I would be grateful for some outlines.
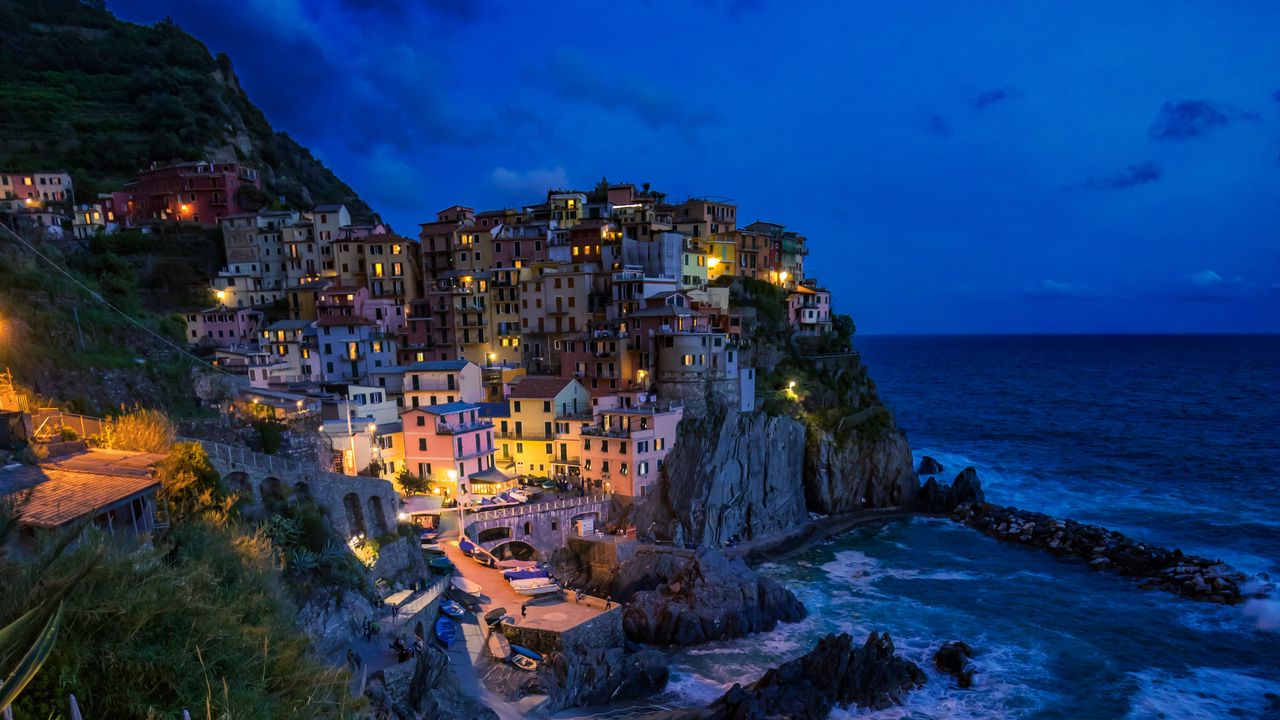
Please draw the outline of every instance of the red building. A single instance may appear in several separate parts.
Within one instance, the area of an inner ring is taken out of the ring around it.
[[[241,190],[249,188],[261,191],[261,180],[256,170],[234,163],[212,163],[200,161],[163,166],[154,165],[141,173],[136,181],[126,186],[127,200],[127,219],[134,225],[156,222],[193,222],[208,225],[218,224],[224,216],[257,211],[257,204]],[[117,217],[123,208],[114,207]]]

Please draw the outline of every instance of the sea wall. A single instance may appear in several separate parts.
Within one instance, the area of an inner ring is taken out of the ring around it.
[[[1264,586],[1255,591],[1246,589],[1250,578],[1223,562],[1141,542],[1116,531],[1092,524],[1060,519],[1041,513],[987,503],[976,471],[971,467],[962,471],[950,486],[942,486],[932,477],[921,490],[917,505],[921,512],[945,516],[999,540],[1040,548],[1058,556],[1086,562],[1091,569],[1142,579],[1142,589],[1159,589],[1189,599],[1232,605],[1241,603],[1250,597],[1265,595],[1271,588]]]

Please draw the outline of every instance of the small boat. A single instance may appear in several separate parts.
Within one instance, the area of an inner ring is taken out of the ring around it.
[[[513,653],[520,656],[525,657],[539,663],[543,661],[543,657],[541,654],[526,647],[514,644],[510,644],[510,648]]]
[[[445,557],[432,559],[429,563],[430,569],[435,573],[441,575],[448,575],[455,571],[455,567],[451,560]]]
[[[549,577],[545,570],[538,568],[532,568],[530,569],[517,569],[505,570],[502,572],[504,579],[509,581],[516,580],[523,580]]]
[[[430,530],[426,530],[420,533],[420,546],[425,549],[434,547],[438,547],[437,538],[438,540],[438,534],[434,531]]]
[[[506,493],[511,500],[518,503],[525,503],[529,501],[529,496],[522,492],[517,490],[513,490]]]
[[[516,592],[523,595],[540,595],[552,593],[560,591],[560,587],[553,581],[546,577],[517,580],[510,581],[511,588]]]
[[[510,569],[530,569],[539,567],[539,562],[527,560],[507,559],[509,560],[503,560],[498,563],[498,567],[505,570]]]
[[[435,623],[434,630],[437,641],[442,645],[446,647],[450,646],[456,637],[457,630],[454,621],[448,618],[438,618]]]
[[[493,657],[499,660],[506,660],[511,654],[510,644],[506,637],[500,632],[495,631],[490,636],[488,642],[488,647],[490,652]]]
[[[464,537],[459,540],[458,548],[463,554],[469,557],[473,555],[478,547],[478,546],[465,537]]]
[[[506,614],[506,609],[503,607],[497,607],[484,614],[485,624],[492,625],[500,622]]]
[[[454,601],[446,599],[441,602],[440,607],[440,611],[447,616],[451,618],[458,618],[462,617],[465,611],[461,605]]]
[[[454,577],[451,581],[454,588],[467,595],[473,596],[479,596],[483,589],[480,584],[462,577]]]
[[[541,482],[541,487],[548,490],[552,490],[558,488],[558,483],[553,480],[548,480],[542,483]]]
[[[509,661],[519,669],[532,672],[538,668],[539,662],[520,654],[511,654]]]
[[[481,550],[475,553],[471,558],[482,566],[492,568],[496,567],[498,561],[495,557]]]

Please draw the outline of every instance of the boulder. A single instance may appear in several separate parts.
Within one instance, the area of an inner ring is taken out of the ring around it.
[[[596,706],[614,702],[654,697],[666,687],[669,675],[667,659],[660,652],[650,647],[631,653],[622,648],[575,648],[564,652],[550,655],[538,672],[542,687],[549,700],[539,708],[548,713],[571,707]]]
[[[973,655],[972,648],[963,642],[956,641],[946,643],[939,648],[934,657],[935,666],[941,671],[953,676],[956,680],[959,687],[966,688],[971,686],[975,670],[971,667],[970,660]]]
[[[393,665],[371,674],[365,693],[376,710],[375,716],[395,717],[399,720],[422,720],[445,717],[461,720],[497,720],[497,714],[463,689],[457,678],[449,669],[449,659],[443,652],[432,645],[427,645],[414,662]]]
[[[623,623],[627,638],[637,642],[662,645],[690,645],[712,640],[740,637],[752,633],[773,630],[779,621],[795,622],[805,617],[807,611],[795,595],[772,579],[759,575],[738,558],[729,559],[718,551],[704,550],[686,560],[682,568],[652,589],[638,591],[628,597],[621,595],[627,602]]]
[[[888,635],[872,632],[863,646],[856,646],[849,634],[831,635],[821,638],[810,653],[768,671],[759,679],[746,687],[736,684],[723,696],[696,717],[712,720],[726,720],[742,718],[793,718],[801,720],[820,720],[827,717],[834,707],[881,710],[901,703],[906,693],[925,684],[926,676],[918,666],[896,655],[893,643]]]
[[[922,485],[915,499],[915,508],[921,513],[940,515],[952,514],[959,508],[966,505],[981,506],[985,504],[985,494],[976,471],[973,467],[967,467],[957,475],[950,486],[943,486],[932,476]],[[1001,524],[1000,532],[1009,531],[1013,524],[1006,522]]]
[[[929,456],[924,456],[921,461],[917,474],[921,476],[934,475],[942,474],[945,468],[935,459]]]

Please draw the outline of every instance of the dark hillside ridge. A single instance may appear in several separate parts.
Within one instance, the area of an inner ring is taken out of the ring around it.
[[[119,20],[109,12],[75,0],[41,0],[35,3],[0,0],[0,109],[0,170],[64,170],[73,176],[78,202],[88,202],[98,193],[121,189],[137,172],[155,162],[206,160],[245,163],[261,171],[265,189],[272,198],[283,197],[285,206],[304,210],[323,203],[345,203],[357,223],[371,220],[371,209],[356,193],[288,134],[276,131],[240,87],[226,54],[214,58],[204,44],[167,19],[148,27]]]

